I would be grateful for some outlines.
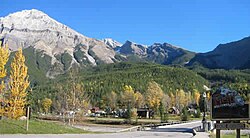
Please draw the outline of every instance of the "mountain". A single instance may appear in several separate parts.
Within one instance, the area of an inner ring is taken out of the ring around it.
[[[25,10],[11,14],[5,17],[0,18],[0,40],[9,45],[10,51],[15,51],[21,47],[24,49],[30,48],[32,52],[33,51],[32,55],[35,56],[39,53],[41,60],[47,60],[48,63],[45,72],[47,77],[53,77],[57,75],[65,72],[71,67],[75,64],[76,65],[84,66],[101,64],[102,63],[112,63],[116,61],[115,56],[116,54],[114,50],[107,45],[102,41],[95,39],[87,37],[77,32],[65,25],[58,22],[50,17],[46,14],[38,10],[33,9],[31,10]],[[37,69],[39,69],[38,65],[35,65]],[[39,61],[34,61],[35,63],[39,63]]]
[[[35,9],[30,10],[25,10],[11,14],[0,18],[0,41],[3,41],[3,44],[8,44],[11,51],[14,52],[20,47],[24,49],[24,53],[27,59],[27,63],[30,69],[33,69],[28,72],[35,76],[37,72],[43,73],[46,77],[53,78],[58,75],[66,73],[71,67],[76,66],[84,67],[123,61],[146,61],[164,64],[171,64],[175,61],[182,64],[190,60],[189,54],[192,53],[179,48],[176,48],[169,44],[155,44],[151,46],[147,46],[128,41],[122,44],[110,38],[99,40],[87,37],[79,33],[67,26],[53,19],[43,12]],[[36,73],[34,75],[30,72]]]
[[[183,65],[189,62],[190,59],[194,57],[195,53],[193,52],[188,51],[178,47],[172,45],[167,43],[159,44],[161,43],[156,43],[147,48],[147,58],[149,61],[153,61],[153,62],[162,64],[166,65],[171,64],[179,64]]]
[[[11,14],[0,18],[0,40],[4,44],[8,44],[11,51],[14,52],[19,48],[23,48],[27,60],[26,62],[29,68],[29,73],[33,78],[44,77],[54,78],[60,74],[64,74],[71,68],[75,66],[83,68],[90,66],[95,66],[101,64],[106,64],[124,61],[143,62],[150,62],[168,65],[188,65],[190,66],[198,64],[208,68],[240,69],[250,68],[250,41],[250,37],[248,37],[238,41],[225,44],[221,44],[211,52],[197,54],[193,52],[186,50],[168,43],[155,43],[149,46],[133,42],[128,40],[123,44],[114,40],[111,38],[106,38],[102,40],[87,37],[79,33],[67,26],[53,19],[43,12],[35,9],[30,10],[25,10]]]
[[[125,44],[122,45],[120,51],[120,53],[128,56],[128,59],[130,55],[135,56],[136,56],[140,58],[142,60],[151,62],[156,63],[167,65],[172,64],[176,64],[185,65],[190,60],[194,57],[195,53],[183,49],[172,45],[167,43],[162,43],[164,44],[159,43],[155,43],[152,45],[148,46],[140,44],[136,44],[136,43],[130,41],[126,41]]]
[[[121,43],[116,41],[116,40],[111,39],[113,38],[106,38],[102,40],[104,41],[103,42],[107,45],[114,49],[116,49],[122,46],[122,44]]]
[[[141,44],[137,44],[133,42],[127,40],[121,47],[120,52],[122,54],[126,55],[130,55],[145,56],[147,53],[147,48],[146,46]]]
[[[225,44],[221,44],[217,46],[214,50],[206,53],[202,53],[198,54],[192,59],[188,65],[195,65],[199,64],[205,67],[213,69],[219,68],[224,69],[249,69],[250,67],[250,37],[246,37],[241,40]]]

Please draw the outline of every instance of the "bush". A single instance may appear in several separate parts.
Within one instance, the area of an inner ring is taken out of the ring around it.
[[[201,113],[199,108],[196,110],[197,111],[193,113],[193,117],[196,118],[200,118]]]
[[[185,106],[182,110],[181,117],[181,121],[188,121],[190,117],[189,118],[189,114],[188,111],[186,107]]]
[[[137,109],[135,108],[134,107],[131,111],[131,118],[136,119],[137,117]]]
[[[167,122],[168,120],[168,113],[166,111],[163,115],[163,117],[161,121],[162,122]]]
[[[127,110],[125,114],[126,122],[126,123],[131,124],[132,115],[132,111],[130,103],[128,103],[127,108]]]
[[[159,106],[160,120],[161,118],[161,123],[167,122],[168,118],[168,114],[163,105],[161,101]]]

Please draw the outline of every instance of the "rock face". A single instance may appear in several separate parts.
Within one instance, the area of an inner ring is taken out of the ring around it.
[[[139,57],[144,60],[156,63],[168,65],[166,64],[181,64],[183,65],[187,62],[193,57],[194,57],[195,53],[182,49],[167,43],[162,43],[164,44],[158,43],[154,43],[153,45],[149,46],[138,44],[128,41],[126,41],[126,43],[122,45],[120,52],[121,53],[129,56],[130,55],[135,55]]]
[[[184,50],[180,48],[179,48],[167,43],[159,44],[161,43],[156,43],[154,44],[148,48],[147,53],[147,58],[151,61],[162,64],[172,64],[173,61],[179,57],[180,57],[185,54],[186,54]]]
[[[147,49],[145,45],[137,44],[130,41],[127,41],[121,46],[120,53],[127,55],[134,55],[141,56],[141,57],[146,55],[147,53]]]
[[[216,47],[213,51],[205,53],[198,54],[190,61],[189,65],[200,64],[208,68],[214,68],[233,69],[243,69],[250,68],[250,37],[247,37],[241,40],[225,44],[221,44]]]
[[[51,56],[51,66],[47,72],[47,77],[53,77],[58,74],[54,69],[56,65],[60,73],[64,72],[70,68],[72,64],[79,64],[83,66],[90,65],[95,65],[101,62],[104,63],[112,63],[116,60],[114,59],[115,53],[112,48],[111,48],[100,40],[89,38],[73,30],[67,26],[62,24],[51,18],[43,12],[34,9],[30,10],[25,10],[11,14],[5,17],[0,18],[0,38],[4,43],[8,44],[11,51],[16,51],[20,46],[24,49],[30,47],[34,48],[37,51],[42,51],[46,55]],[[70,66],[66,69],[64,63],[58,58],[66,54],[71,58]]]

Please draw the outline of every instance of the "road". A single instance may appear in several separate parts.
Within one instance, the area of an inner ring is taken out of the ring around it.
[[[119,133],[115,133],[95,134],[58,134],[60,135],[55,134],[51,134],[31,135],[6,135],[0,135],[1,138],[112,138],[110,137],[115,138],[164,138],[168,137],[175,138],[189,138],[193,137],[192,130],[193,127],[201,125],[201,121],[195,121],[195,122],[180,124],[165,126],[160,127],[158,128],[146,131],[125,132]],[[197,135],[193,138],[207,138],[209,134],[205,133],[197,133]]]

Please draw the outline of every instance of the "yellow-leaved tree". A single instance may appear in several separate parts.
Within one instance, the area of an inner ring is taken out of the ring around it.
[[[176,99],[176,104],[177,108],[181,111],[184,106],[186,106],[186,100],[187,98],[184,90],[182,89],[178,89],[177,88],[175,97]]]
[[[113,90],[110,95],[109,93],[109,96],[107,98],[108,102],[107,100],[108,105],[112,110],[116,109],[117,103],[117,95]]]
[[[48,98],[44,98],[46,99],[43,99],[42,104],[46,114],[47,114],[52,104],[52,100]]]
[[[27,95],[27,89],[29,86],[28,75],[27,73],[28,69],[26,65],[25,64],[25,58],[22,52],[22,49],[19,49],[15,54],[14,58],[11,64],[10,78],[9,83],[9,93],[8,97],[7,102],[9,105],[7,109],[7,113],[8,117],[13,119],[17,119],[23,115],[24,115],[24,108],[27,103],[26,97]]]
[[[135,100],[135,106],[136,108],[140,108],[143,107],[144,103],[144,96],[138,91],[134,94]]]
[[[170,101],[171,101],[170,104],[171,107],[175,107],[176,105],[176,100],[175,95],[171,92],[169,93]]]
[[[124,106],[127,106],[125,105],[130,104],[130,106],[134,107],[135,105],[135,101],[136,99],[135,98],[134,91],[132,87],[133,86],[127,85],[125,85],[123,89],[123,94],[121,95],[121,99]]]
[[[4,78],[6,75],[6,71],[5,66],[9,58],[9,53],[8,46],[6,45],[1,46],[2,44],[1,40],[0,42],[0,58],[1,56],[0,61],[0,79]]]
[[[4,103],[4,97],[5,89],[5,85],[3,79],[6,75],[6,71],[5,66],[9,58],[9,53],[8,46],[6,45],[1,46],[2,44],[0,40],[0,83],[1,81],[0,88],[0,103]],[[4,107],[0,106],[0,116],[2,116],[4,112]]]
[[[160,86],[154,81],[150,82],[149,82],[145,95],[146,102],[150,108],[152,108],[156,113],[159,106],[164,94]]]
[[[196,104],[199,105],[200,97],[200,92],[196,89],[194,89],[194,99]]]

